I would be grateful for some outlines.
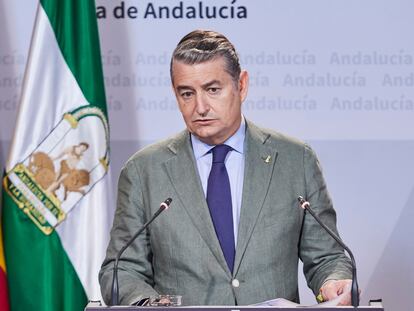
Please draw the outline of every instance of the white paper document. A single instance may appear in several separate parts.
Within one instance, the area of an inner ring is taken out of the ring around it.
[[[317,308],[330,307],[334,306],[338,306],[340,302],[343,298],[345,295],[349,294],[349,290],[339,295],[339,296],[332,300],[313,305],[305,305],[296,303],[283,298],[278,298],[270,300],[255,304],[252,306],[268,306],[287,307],[300,307]]]

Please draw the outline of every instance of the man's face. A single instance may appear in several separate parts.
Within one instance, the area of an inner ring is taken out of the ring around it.
[[[173,86],[180,110],[182,114],[188,130],[195,135],[202,141],[211,145],[221,144],[237,131],[240,125],[241,119],[241,105],[247,95],[248,81],[248,75],[246,71],[241,72],[239,81],[236,83],[229,74],[224,69],[226,65],[222,56],[210,61],[198,64],[190,65],[177,61],[173,61]]]

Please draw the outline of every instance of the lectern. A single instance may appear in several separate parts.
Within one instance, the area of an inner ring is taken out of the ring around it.
[[[126,306],[107,307],[101,306],[97,303],[89,303],[85,309],[85,311],[113,311],[111,310],[120,311],[188,311],[269,311],[270,308],[276,311],[309,311],[309,309],[317,311],[332,311],[351,310],[355,308],[347,306],[345,307],[320,307],[316,306],[308,307],[283,307],[265,306],[261,307],[249,306],[192,306],[170,307],[148,307]],[[355,310],[362,311],[384,311],[384,308],[380,306],[360,306]]]

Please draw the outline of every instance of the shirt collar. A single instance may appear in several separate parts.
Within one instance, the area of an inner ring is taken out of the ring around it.
[[[244,144],[245,136],[246,124],[243,114],[242,116],[241,123],[239,129],[223,143],[233,148],[233,150],[239,153],[244,154]],[[195,135],[191,134],[191,141],[195,158],[197,160],[207,154],[215,145],[210,145],[205,143],[198,139]]]

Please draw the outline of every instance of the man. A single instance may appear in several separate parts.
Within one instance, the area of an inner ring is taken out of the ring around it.
[[[232,44],[221,34],[210,31],[196,30],[185,36],[178,44],[173,54],[170,68],[173,88],[187,129],[176,136],[141,150],[128,160],[121,173],[118,189],[118,204],[106,258],[100,273],[101,288],[105,302],[110,303],[113,262],[116,254],[137,229],[145,223],[168,196],[173,198],[172,207],[162,215],[125,251],[119,263],[119,287],[121,304],[131,304],[143,298],[160,294],[183,295],[183,305],[247,305],[279,297],[299,302],[297,278],[298,258],[303,261],[305,275],[310,288],[326,300],[338,297],[350,283],[351,271],[350,265],[341,248],[312,218],[298,207],[297,198],[300,194],[307,199],[315,211],[329,227],[336,231],[336,217],[316,157],[310,148],[302,143],[275,132],[261,129],[243,117],[240,108],[248,93],[248,73],[240,68],[238,57]],[[349,304],[351,298],[347,295],[341,304]]]

